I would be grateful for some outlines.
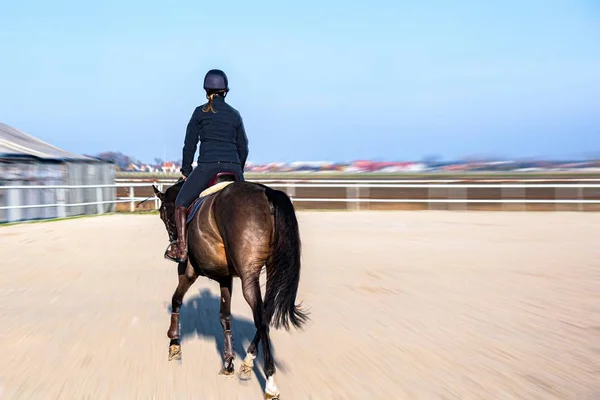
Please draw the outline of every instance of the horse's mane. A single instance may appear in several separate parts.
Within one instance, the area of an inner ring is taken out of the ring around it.
[[[170,201],[174,203],[178,194],[180,190],[183,185],[184,181],[183,179],[180,179],[174,184],[165,190],[165,201],[170,203]]]

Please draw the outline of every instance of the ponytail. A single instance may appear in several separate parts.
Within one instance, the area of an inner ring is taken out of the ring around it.
[[[214,104],[214,97],[217,96],[224,98],[227,94],[227,90],[207,90],[207,93],[208,103],[203,107],[202,111],[206,113],[206,112],[210,111],[214,113],[218,112],[214,109],[213,102]]]
[[[206,113],[206,112],[210,111],[214,113],[216,113],[216,112],[213,107],[213,104],[215,93],[210,93],[212,94],[208,95],[208,100],[209,100],[206,106],[204,107],[203,107],[202,111]]]

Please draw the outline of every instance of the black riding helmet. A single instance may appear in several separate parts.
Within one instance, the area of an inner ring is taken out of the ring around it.
[[[228,84],[228,79],[226,75],[223,71],[217,69],[213,69],[208,71],[205,77],[204,82],[204,89],[209,92],[220,91],[225,91],[225,92],[229,91]]]

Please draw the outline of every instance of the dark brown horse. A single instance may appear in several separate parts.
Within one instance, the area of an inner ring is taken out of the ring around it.
[[[173,295],[171,321],[168,333],[170,339],[169,360],[181,358],[179,315],[184,295],[200,275],[219,282],[221,294],[220,319],[224,332],[224,364],[220,374],[234,375],[234,353],[231,329],[231,307],[232,281],[235,276],[240,278],[244,298],[252,309],[254,321],[257,331],[247,350],[247,354],[240,372],[240,378],[249,379],[260,340],[263,346],[266,380],[265,399],[279,399],[279,392],[274,382],[275,367],[270,344],[269,327],[290,329],[290,324],[299,329],[308,319],[307,313],[295,304],[300,277],[301,245],[298,223],[293,205],[287,194],[258,183],[242,182],[232,182],[222,189],[204,197],[202,203],[188,225],[188,262],[178,264],[179,283]],[[163,193],[153,186],[154,192],[161,201],[160,214],[171,240],[176,239],[174,215],[175,201],[183,180],[170,187]],[[266,288],[264,302],[262,301],[259,279],[263,267],[266,267]]]

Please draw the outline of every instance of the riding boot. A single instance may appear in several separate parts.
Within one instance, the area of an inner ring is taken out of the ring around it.
[[[175,214],[177,234],[177,241],[171,243],[165,254],[165,258],[178,263],[187,261],[187,227],[186,220],[187,209],[180,206],[176,207]]]
[[[177,258],[182,262],[187,261],[187,225],[186,221],[187,215],[187,208],[185,207],[178,206],[175,213],[177,229],[178,241],[178,245]]]

